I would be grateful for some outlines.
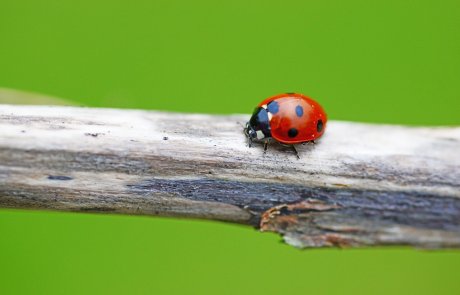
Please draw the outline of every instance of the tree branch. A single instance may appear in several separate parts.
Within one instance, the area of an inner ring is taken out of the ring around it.
[[[333,121],[328,124],[326,135],[316,144],[299,146],[301,160],[297,159],[289,148],[273,144],[264,157],[262,145],[248,149],[242,129],[248,115],[219,116],[128,110],[0,105],[0,207],[107,213],[155,215],[212,219],[251,225],[266,231],[274,231],[283,235],[286,242],[297,247],[360,246],[406,244],[424,248],[460,247],[460,127],[418,128]]]

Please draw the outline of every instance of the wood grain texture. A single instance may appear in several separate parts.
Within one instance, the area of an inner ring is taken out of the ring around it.
[[[328,124],[325,136],[315,145],[299,145],[301,160],[297,159],[289,148],[274,144],[264,157],[261,145],[248,149],[241,126],[248,120],[248,115],[215,116],[211,115],[170,113],[149,111],[58,107],[0,105],[0,207],[89,212],[155,215],[211,219],[251,225],[266,231],[274,231],[282,234],[286,242],[297,247],[400,245],[412,245],[423,248],[452,248],[460,246],[460,127],[420,128],[332,121]]]

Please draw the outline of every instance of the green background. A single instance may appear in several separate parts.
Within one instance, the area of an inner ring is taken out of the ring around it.
[[[76,105],[157,109],[173,111],[217,113],[249,113],[262,98],[282,92],[302,92],[319,100],[332,119],[419,125],[460,125],[460,1],[342,1],[336,0],[314,1],[174,1],[46,0],[42,1],[0,0],[0,86],[42,93],[64,98]],[[280,243],[280,238],[273,234],[260,234],[250,228],[211,222],[140,217],[0,210],[0,294],[204,294],[460,294],[460,251],[428,252],[404,248],[349,250],[323,249],[300,251]]]

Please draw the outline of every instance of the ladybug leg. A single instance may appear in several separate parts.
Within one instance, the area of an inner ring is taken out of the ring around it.
[[[264,142],[264,152],[263,152],[265,155],[268,148],[269,140],[268,140]]]
[[[300,158],[299,153],[298,152],[295,146],[296,145],[291,145],[292,148],[295,153],[296,156],[299,160]]]

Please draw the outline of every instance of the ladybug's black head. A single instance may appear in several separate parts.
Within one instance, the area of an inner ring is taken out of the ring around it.
[[[244,130],[247,137],[250,143],[253,141],[259,141],[271,137],[271,134],[268,114],[266,109],[261,107],[257,107],[254,112],[249,122],[248,121]]]
[[[245,133],[248,139],[249,146],[251,146],[252,142],[253,141],[257,140],[257,134],[255,130],[251,127],[249,122],[247,122],[245,127],[244,130]]]

